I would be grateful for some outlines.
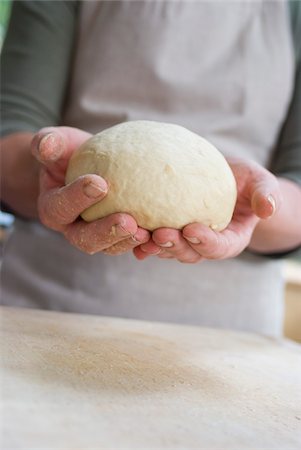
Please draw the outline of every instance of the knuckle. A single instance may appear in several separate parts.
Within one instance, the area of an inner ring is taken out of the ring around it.
[[[71,234],[65,234],[65,237],[69,242],[71,244],[78,249],[84,253],[91,255],[92,255],[101,250],[99,249],[85,241],[83,242],[78,238],[75,236]]]
[[[85,223],[81,220],[65,226],[63,233],[65,237],[71,244],[85,253],[94,254],[98,252],[102,252],[109,255],[116,255],[121,254],[133,249],[134,246],[139,244],[132,242],[127,238],[122,240],[121,241],[116,232],[116,226],[112,225],[104,228],[104,224],[100,221]]]
[[[126,221],[124,213],[121,213],[117,212],[119,213],[114,213],[110,215],[107,217],[108,223],[111,227],[117,227],[118,225],[123,226],[124,226]]]
[[[223,241],[220,236],[216,233],[213,233],[210,237],[210,239],[206,238],[208,239],[203,240],[198,249],[200,253],[204,256],[208,257],[210,259],[216,259],[220,257],[224,252],[225,250],[225,246]]]
[[[114,224],[108,224],[104,226],[102,225],[105,225],[101,222],[99,222],[100,227],[102,231],[100,231],[99,235],[102,242],[108,245],[106,246],[112,246],[118,243],[118,241],[120,238],[119,233],[120,235],[120,229],[118,225]],[[91,226],[93,226],[92,223]],[[94,225],[97,226],[97,225],[98,224]]]
[[[48,193],[39,203],[39,213],[42,219],[49,224],[67,224],[73,221],[78,215],[75,206],[71,203],[66,201],[66,199],[61,195],[60,190],[56,192]]]
[[[79,212],[84,210],[86,205],[82,204],[83,203],[79,197],[79,196],[74,195],[65,187],[61,187],[58,191],[54,193],[49,206],[51,210],[51,214],[58,218],[58,220],[64,223],[67,223],[74,220],[79,214]],[[72,220],[70,220],[70,217],[75,218]]]

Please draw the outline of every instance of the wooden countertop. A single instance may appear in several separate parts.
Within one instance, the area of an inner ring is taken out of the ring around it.
[[[162,448],[167,449],[281,449],[285,450],[301,448],[301,353],[300,346],[249,334],[193,327],[30,310],[1,308],[1,344],[3,356],[1,366],[3,415],[2,420],[2,449],[52,449],[69,450]]]

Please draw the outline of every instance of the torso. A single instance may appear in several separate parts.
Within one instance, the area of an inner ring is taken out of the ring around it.
[[[294,64],[287,6],[282,2],[220,2],[130,2],[86,2],[82,2],[77,49],[63,123],[95,133],[107,127],[126,120],[146,119],[178,123],[207,138],[224,153],[253,159],[264,165],[268,164],[282,123],[285,117],[292,89]],[[132,255],[113,257],[100,254],[89,257],[70,247],[61,237],[37,224],[16,225],[18,230],[10,246],[27,246],[28,265],[25,272],[17,274],[17,284],[11,279],[8,291],[12,292],[9,302],[56,309],[145,319],[171,321],[249,330],[274,335],[281,333],[282,319],[282,282],[280,274],[280,263],[247,254],[229,261],[207,262],[193,266],[152,258],[144,262],[137,262]],[[47,257],[47,269],[43,269],[44,262],[33,256],[27,241],[33,239]],[[27,291],[26,282],[39,274],[39,282],[16,300],[14,298],[18,286]],[[8,273],[13,262],[8,259],[4,268]]]

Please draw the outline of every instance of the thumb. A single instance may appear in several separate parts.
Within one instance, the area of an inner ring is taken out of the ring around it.
[[[261,168],[261,169],[256,176],[252,184],[251,191],[251,206],[253,211],[258,217],[262,219],[266,219],[274,215],[279,208],[282,200],[280,190],[279,184],[275,176],[265,169]]]

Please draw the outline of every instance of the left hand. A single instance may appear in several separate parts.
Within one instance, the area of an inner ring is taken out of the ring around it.
[[[281,196],[277,178],[267,170],[255,162],[235,158],[227,160],[235,177],[237,185],[237,201],[232,219],[226,229],[220,232],[215,231],[210,228],[199,223],[188,224],[181,230],[166,228],[159,228],[152,233],[152,239],[134,249],[134,253],[137,259],[141,260],[155,254],[160,258],[169,259],[174,258],[183,263],[195,263],[205,259],[217,260],[235,257],[243,251],[249,244],[254,230],[260,219],[267,219],[273,215],[280,206],[281,202]]]
[[[38,201],[38,216],[43,225],[63,235],[69,243],[85,253],[90,254],[101,252],[112,255],[119,255],[131,251],[135,246],[147,242],[150,237],[150,232],[139,227],[133,217],[122,212],[113,214],[89,223],[80,218],[81,213],[87,208],[100,201],[105,197],[109,190],[108,184],[103,178],[93,173],[81,176],[65,186],[65,175],[70,158],[79,146],[89,138],[90,134],[82,130],[70,127],[48,127],[41,130],[34,136],[31,146],[32,153],[40,164],[38,171],[40,180]]]

